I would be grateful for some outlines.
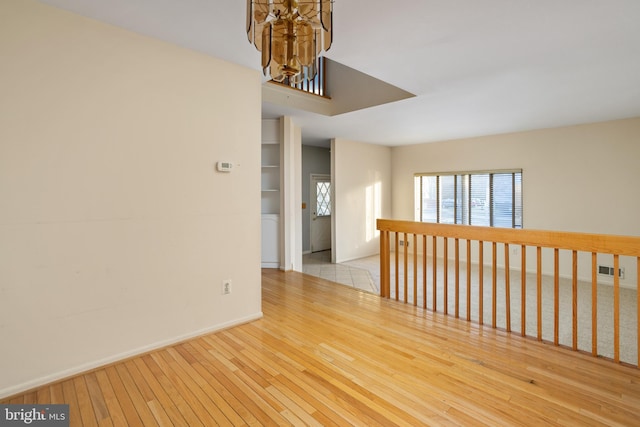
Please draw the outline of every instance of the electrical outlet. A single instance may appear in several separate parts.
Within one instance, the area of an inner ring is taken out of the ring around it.
[[[405,246],[405,241],[401,240],[399,240],[399,245],[401,246]],[[408,240],[406,243],[407,248],[408,247],[409,247],[410,242]]]
[[[222,293],[223,295],[227,295],[231,293],[232,283],[231,279],[227,279],[222,281]]]

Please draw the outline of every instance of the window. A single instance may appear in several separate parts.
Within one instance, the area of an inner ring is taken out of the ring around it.
[[[415,193],[415,221],[498,227],[522,228],[522,170],[509,170],[507,171],[468,172],[457,173],[416,174],[414,179]]]
[[[317,212],[316,214],[318,217],[323,216],[330,216],[331,212],[330,189],[331,184],[330,180],[325,182],[317,182],[316,187],[316,194]]]

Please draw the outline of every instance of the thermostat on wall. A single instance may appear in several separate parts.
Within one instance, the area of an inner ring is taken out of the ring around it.
[[[231,171],[233,167],[233,163],[227,162],[219,162],[221,161],[217,162],[217,170],[221,172],[231,172]]]

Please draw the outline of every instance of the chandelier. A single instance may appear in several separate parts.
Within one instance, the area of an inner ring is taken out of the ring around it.
[[[331,47],[332,39],[332,0],[247,0],[247,33],[249,41],[262,53],[262,67],[265,75],[269,74],[274,81],[281,82],[298,83],[304,80],[311,80],[316,77],[317,69],[316,64],[318,56],[323,50],[327,51]]]

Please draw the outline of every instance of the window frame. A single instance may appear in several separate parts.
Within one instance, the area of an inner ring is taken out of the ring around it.
[[[488,176],[488,194],[489,200],[485,202],[489,209],[489,224],[484,226],[504,228],[523,228],[524,221],[523,176],[523,169],[498,169],[494,170],[482,170],[466,171],[414,173],[414,220],[420,222],[443,223],[452,223],[450,222],[443,222],[442,213],[444,202],[450,199],[442,197],[443,191],[442,177],[453,177],[453,224],[473,225],[473,199],[472,188],[473,176]],[[511,195],[510,199],[511,217],[511,226],[501,225],[496,225],[495,190],[494,181],[495,175],[511,175]],[[436,177],[435,199],[436,220],[424,219],[423,215],[428,208],[424,208],[424,182],[423,177]]]

